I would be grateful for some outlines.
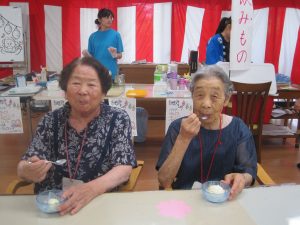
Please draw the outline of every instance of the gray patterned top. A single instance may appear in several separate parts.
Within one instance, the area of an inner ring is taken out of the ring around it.
[[[79,167],[74,179],[78,179],[87,182],[105,174],[117,165],[130,165],[136,168],[136,160],[131,139],[131,123],[128,115],[124,110],[101,103],[101,113],[88,124]],[[44,116],[38,125],[35,135],[27,151],[23,156],[22,160],[35,155],[42,159],[54,161],[58,159],[67,159],[66,154],[65,127],[67,131],[68,154],[70,161],[71,174],[74,174],[78,156],[84,135],[84,131],[78,133],[75,129],[71,127],[68,121],[70,110],[70,106],[67,102],[63,107],[48,113]],[[35,193],[50,189],[62,189],[62,177],[69,177],[67,162],[62,166],[57,166],[53,165],[49,171],[45,180],[40,183],[35,183]],[[58,129],[56,135],[54,133],[54,129]],[[54,121],[57,121],[57,126],[54,126]]]

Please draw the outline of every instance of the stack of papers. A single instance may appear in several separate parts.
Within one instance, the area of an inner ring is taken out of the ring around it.
[[[291,114],[295,113],[291,110],[287,109],[276,108],[278,109],[273,109],[271,114],[273,118],[274,116],[274,118],[279,117],[287,114]]]
[[[142,59],[142,60],[133,61],[132,64],[146,64],[147,63],[146,59]]]
[[[295,133],[289,127],[285,126],[276,125],[272,124],[266,124],[264,125],[263,126],[263,135],[275,136],[286,135],[294,135]]]

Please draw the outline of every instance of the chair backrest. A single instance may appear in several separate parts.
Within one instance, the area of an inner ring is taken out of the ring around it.
[[[20,188],[31,185],[28,189],[29,189],[29,191],[25,193],[28,194],[33,194],[33,183],[32,183],[18,179],[14,179],[16,180],[11,181],[8,186],[6,190],[6,194],[17,194],[17,192],[18,192]]]
[[[239,117],[248,125],[252,132],[261,135],[263,123],[264,113],[267,99],[271,84],[271,82],[254,84],[250,84],[235,82],[233,80],[234,89],[236,93],[233,97],[237,99],[232,101],[233,106],[232,107],[232,114],[233,114]]]
[[[138,176],[139,176],[142,169],[144,165],[144,161],[140,160],[137,160],[137,167],[132,169],[132,171],[129,179],[128,182],[127,182],[119,187],[119,191],[124,192],[133,191],[137,182]]]
[[[258,184],[263,185],[275,185],[275,182],[273,180],[267,173],[262,166],[258,163],[257,164],[257,177],[256,182],[257,180]]]

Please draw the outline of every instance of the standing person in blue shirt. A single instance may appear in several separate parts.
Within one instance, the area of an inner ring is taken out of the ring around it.
[[[114,15],[111,10],[105,8],[101,8],[98,13],[98,18],[100,29],[90,35],[88,43],[88,52],[91,56],[95,58],[109,70],[112,76],[113,81],[114,80],[118,70],[117,59],[122,59],[123,45],[120,33],[110,28],[114,19]]]
[[[229,62],[230,37],[231,29],[231,17],[223,17],[221,20],[214,36],[209,39],[206,51],[206,64],[208,65],[215,64],[220,61],[225,62]]]

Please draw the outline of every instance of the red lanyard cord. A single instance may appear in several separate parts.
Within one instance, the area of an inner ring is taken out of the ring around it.
[[[81,158],[83,150],[83,145],[84,147],[86,137],[87,129],[85,128],[84,134],[81,145],[79,155],[78,153],[77,160],[75,170],[73,175],[72,176],[70,161],[68,148],[68,144],[67,137],[68,139],[67,130],[67,121],[65,124],[65,147],[65,151],[67,159],[67,165],[70,179],[74,179],[77,173]]]
[[[218,147],[221,143],[222,124],[222,114],[220,114],[219,132],[216,144],[215,145],[212,157],[207,174],[206,178],[204,181],[203,176],[203,143],[201,135],[201,130],[200,128],[199,134],[200,152],[200,165],[201,169],[200,173],[201,183],[203,183],[208,180],[208,179],[210,175],[211,171],[215,156],[216,152],[216,151]]]

